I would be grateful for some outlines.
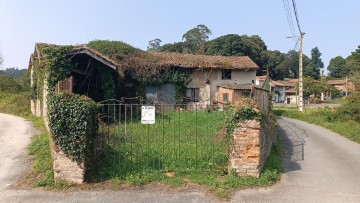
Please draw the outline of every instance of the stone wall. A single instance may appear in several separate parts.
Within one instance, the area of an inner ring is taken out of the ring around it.
[[[61,150],[57,148],[53,142],[51,144],[51,150],[53,159],[53,163],[54,177],[55,181],[63,181],[80,184],[84,182],[85,172],[85,168],[83,163],[79,164],[71,159],[70,157],[65,156],[65,155]]]
[[[233,132],[233,142],[231,146],[229,160],[229,169],[234,171],[239,176],[250,176],[259,177],[259,176],[269,154],[271,150],[272,144],[275,138],[275,121],[270,118],[264,118],[261,122],[257,120],[250,120],[242,121],[238,122],[237,126]]]

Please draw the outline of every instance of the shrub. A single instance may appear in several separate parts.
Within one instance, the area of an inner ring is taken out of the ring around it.
[[[340,113],[345,114],[343,115],[348,116],[352,119],[358,122],[360,122],[360,92],[354,92],[354,93],[346,98],[344,103],[340,110]]]

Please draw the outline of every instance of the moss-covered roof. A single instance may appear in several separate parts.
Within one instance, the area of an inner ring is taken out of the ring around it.
[[[126,69],[138,70],[156,68],[167,68],[178,67],[196,69],[203,69],[207,68],[214,69],[226,68],[230,69],[251,70],[260,68],[247,56],[217,56],[203,55],[185,54],[169,52],[165,52],[143,51],[123,42],[119,41],[95,40],[87,44],[81,45],[71,46],[69,54],[74,54],[85,51],[100,58],[107,63],[116,66],[116,68],[122,76]],[[41,43],[36,43],[34,52],[30,61],[30,65],[34,58],[34,57],[41,60],[42,56],[41,49],[47,46],[65,46],[63,45],[56,45]]]

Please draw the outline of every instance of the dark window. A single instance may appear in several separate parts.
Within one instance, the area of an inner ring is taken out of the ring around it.
[[[231,74],[232,70],[230,69],[222,69],[222,80],[231,80]]]
[[[199,88],[188,88],[186,92],[186,95],[190,102],[198,102],[199,100],[199,95],[200,91]]]
[[[228,102],[229,100],[229,94],[227,93],[223,93],[223,102]]]

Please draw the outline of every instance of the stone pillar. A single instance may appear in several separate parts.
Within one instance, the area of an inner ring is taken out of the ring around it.
[[[232,139],[234,140],[230,149],[229,164],[229,170],[234,170],[238,176],[244,176],[248,175],[250,176],[259,177],[261,171],[260,144],[260,121],[254,120],[248,120],[244,121],[240,121],[237,126],[234,130]]]
[[[53,160],[53,164],[54,176],[55,181],[59,180],[69,182],[75,183],[79,184],[84,183],[85,170],[84,163],[79,164],[71,159],[70,157],[65,156],[65,154],[59,149],[55,145],[51,140],[51,148]]]

